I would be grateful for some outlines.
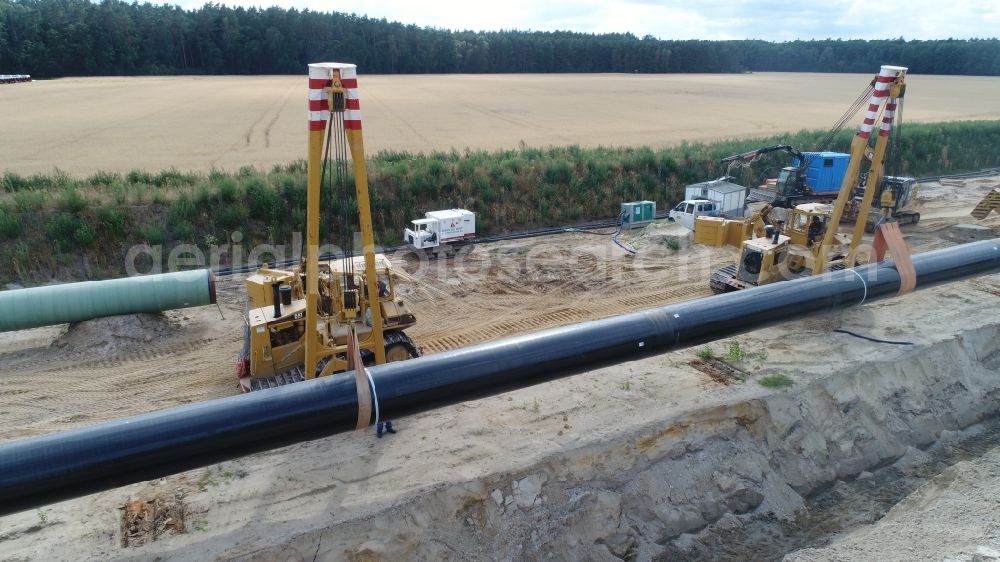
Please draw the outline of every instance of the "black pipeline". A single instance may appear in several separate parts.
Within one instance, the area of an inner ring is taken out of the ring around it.
[[[889,262],[685,302],[641,312],[543,331],[370,369],[382,418],[392,418],[573,374],[579,371],[707,342],[773,324],[896,295],[900,285],[899,275]],[[149,414],[0,445],[0,515],[203,466],[252,453],[355,429],[358,408],[353,375],[337,375],[278,388],[173,408]],[[918,290],[942,283],[1000,271],[1000,243],[1000,239],[968,244],[913,256]]]

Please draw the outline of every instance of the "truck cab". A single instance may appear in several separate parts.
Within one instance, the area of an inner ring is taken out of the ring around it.
[[[690,229],[694,230],[694,221],[699,216],[718,216],[719,212],[716,203],[712,201],[702,199],[682,200],[675,208],[670,211],[668,217],[670,221],[675,221],[684,226]]]
[[[435,219],[423,218],[425,219],[416,219],[411,221],[411,228],[405,229],[404,235],[404,239],[406,243],[418,249],[432,248],[437,247],[440,243],[440,222]]]

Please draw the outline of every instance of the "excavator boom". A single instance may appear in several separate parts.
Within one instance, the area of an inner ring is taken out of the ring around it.
[[[721,165],[736,161],[749,161],[768,153],[779,151],[783,151],[791,155],[800,159],[800,161],[804,160],[803,155],[799,150],[789,145],[781,144],[760,148],[750,151],[722,158],[719,163]]]
[[[846,207],[852,199],[857,187],[865,187],[851,239],[849,256],[852,260],[862,239],[874,195],[883,177],[885,165],[885,156],[898,102],[905,94],[906,67],[881,66],[879,74],[874,78],[874,88],[864,120],[852,141],[849,164],[836,200],[833,204],[830,222],[820,247],[813,274],[823,273],[826,263]],[[860,186],[862,162],[867,160],[869,164],[864,185]],[[870,147],[869,142],[873,131],[877,131],[874,149]],[[881,112],[881,123],[876,127]]]

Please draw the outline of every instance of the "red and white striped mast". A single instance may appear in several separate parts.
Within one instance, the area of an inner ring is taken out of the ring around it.
[[[316,377],[316,365],[329,348],[322,343],[317,332],[319,287],[318,271],[319,249],[320,193],[322,166],[326,136],[332,112],[343,114],[343,127],[352,157],[365,265],[368,300],[372,310],[372,349],[378,365],[385,362],[381,312],[371,303],[377,303],[378,290],[374,251],[374,239],[363,142],[356,65],[347,63],[325,62],[309,64],[308,117],[309,144],[308,149],[306,244],[306,301],[305,378]],[[342,248],[346,253],[351,248]]]
[[[899,99],[905,94],[906,67],[883,65],[873,80],[873,90],[865,117],[851,144],[850,159],[837,199],[834,203],[830,223],[824,236],[816,264],[820,270],[826,266],[826,257],[832,245],[845,208],[854,195],[860,175],[862,160],[870,160],[863,199],[856,221],[852,238],[849,258],[854,259],[856,249],[862,238],[872,200],[883,175],[885,154]],[[869,139],[881,112],[882,117],[874,148],[869,147]]]

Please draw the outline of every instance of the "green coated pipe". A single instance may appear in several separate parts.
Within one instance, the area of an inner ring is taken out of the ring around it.
[[[0,332],[10,331],[82,321],[101,317],[139,313],[147,313],[212,304],[216,302],[214,277],[209,269],[204,269],[116,279],[63,284],[23,289],[0,291]]]

